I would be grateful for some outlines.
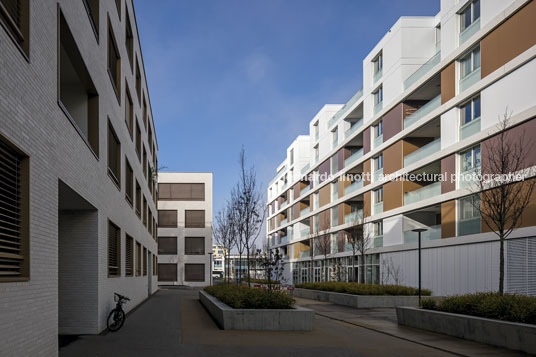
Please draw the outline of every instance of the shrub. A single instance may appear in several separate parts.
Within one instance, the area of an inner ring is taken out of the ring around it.
[[[429,299],[423,299],[421,302],[421,304],[422,308],[431,310],[435,309],[436,305],[436,301],[432,299],[428,298]]]
[[[268,279],[254,279],[252,278],[248,280],[253,284],[253,283],[260,284],[280,284],[280,281],[276,280],[272,280],[268,281]],[[248,282],[247,278],[246,280],[244,280],[242,281],[246,283]]]
[[[256,288],[251,288],[245,285],[227,284],[220,284],[207,287],[204,290],[219,300],[233,308],[238,309],[290,309],[294,303],[294,299],[289,295],[283,292],[277,291],[272,291]]]
[[[459,295],[448,297],[433,305],[423,305],[423,308],[428,309],[452,313],[463,314],[487,318],[521,323],[536,324],[536,298],[522,295],[508,294],[501,296],[497,293],[490,292],[486,293],[479,293]]]
[[[307,283],[297,284],[296,287],[300,288],[325,291],[358,295],[394,295],[392,296],[401,295],[405,296],[412,295],[418,295],[418,288],[396,285],[365,284],[353,282],[318,282],[314,283]],[[427,289],[422,289],[422,295],[426,296],[431,295],[431,291]]]

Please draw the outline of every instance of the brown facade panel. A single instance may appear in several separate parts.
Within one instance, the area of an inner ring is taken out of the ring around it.
[[[455,199],[450,201],[444,202],[441,205],[441,237],[446,238],[455,237],[456,233],[456,203]]]
[[[339,178],[338,185],[338,196],[339,198],[344,196],[345,188],[350,185],[351,182],[349,180],[345,180],[343,175]]]
[[[441,104],[445,103],[456,95],[456,79],[455,62],[451,62],[447,67],[442,70],[441,75]]]
[[[372,128],[368,127],[363,131],[363,154],[366,155],[371,149],[371,129]]]
[[[455,180],[451,180],[452,175],[456,174],[456,165],[455,154],[453,154],[447,157],[446,157],[441,160],[441,173],[444,177],[444,179],[441,183],[441,193],[443,194],[452,191],[456,189],[456,184]]]
[[[350,207],[348,204],[342,203],[338,205],[338,223],[339,225],[344,224],[344,218],[346,213],[349,213]],[[348,212],[346,212],[346,207],[348,207]]]
[[[363,217],[365,218],[371,216],[371,191],[366,191],[363,196],[364,198]]]
[[[370,184],[370,180],[369,180],[371,172],[371,159],[367,159],[369,160],[364,161],[363,166],[363,182],[364,186]]]
[[[327,184],[319,190],[319,207],[322,207],[330,203],[331,193],[331,189],[330,184]]]
[[[384,163],[383,172],[385,175],[393,173],[403,168],[403,141],[398,141],[383,151],[383,161]]]
[[[413,152],[417,150],[423,146],[433,141],[435,139],[428,137],[415,137],[413,138],[406,138],[402,140],[403,144],[402,148],[403,156],[404,157]]]
[[[401,207],[403,204],[403,181],[392,181],[383,185],[384,198],[383,203],[383,212],[393,209]]]
[[[535,27],[536,19],[536,1],[531,1],[503,23],[481,40],[481,75],[483,79],[486,76],[536,44],[536,31]]]
[[[295,200],[299,198],[301,189],[302,188],[301,183],[300,181],[293,186],[293,199]]]
[[[293,205],[291,209],[293,210],[293,217],[294,219],[298,219],[300,215],[300,203],[297,203]]]
[[[318,174],[319,172],[319,183],[321,183],[326,180],[329,176],[331,172],[330,171],[331,167],[330,166],[330,159],[328,159],[319,165]]]
[[[330,228],[331,226],[331,218],[330,209],[328,209],[323,211],[318,214],[319,223],[318,227],[320,232]]]
[[[383,123],[383,140],[385,141],[389,139],[401,131],[403,127],[403,109],[404,105],[403,103],[399,103],[387,113],[382,117]]]

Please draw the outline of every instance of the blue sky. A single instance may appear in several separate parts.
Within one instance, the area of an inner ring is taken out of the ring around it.
[[[214,210],[218,210],[227,198],[238,177],[238,156],[241,146],[245,147],[250,163],[254,164],[264,189],[275,173],[275,169],[284,157],[287,147],[297,135],[307,133],[308,123],[325,103],[344,103],[361,87],[362,59],[400,16],[435,15],[439,10],[439,0],[374,0],[188,0],[134,0],[159,147],[159,165],[165,165],[169,171],[210,171],[214,173]]]

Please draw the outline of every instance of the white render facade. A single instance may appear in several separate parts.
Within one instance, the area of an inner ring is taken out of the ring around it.
[[[97,334],[105,329],[107,316],[114,307],[114,291],[127,296],[132,300],[123,307],[128,312],[157,290],[153,267],[156,262],[156,186],[152,176],[157,160],[157,142],[132,1],[89,1],[87,9],[83,1],[20,1],[20,12],[0,15],[0,164],[3,173],[0,177],[3,193],[0,204],[3,216],[10,218],[0,222],[0,336],[0,356],[58,355],[58,334]],[[145,254],[137,263],[132,257],[137,242]],[[18,28],[8,25],[7,16],[17,17]],[[127,237],[132,238],[131,253],[127,254]],[[114,42],[114,52],[109,54],[110,37]],[[130,41],[126,40],[127,20],[129,24]],[[139,186],[139,197],[133,193],[136,182]],[[133,104],[127,107],[127,95]],[[141,196],[147,201],[142,207]],[[134,273],[140,266],[140,274]]]
[[[158,209],[159,215],[158,240],[158,285],[168,285],[205,286],[210,284],[211,264],[210,257],[213,249],[212,240],[212,189],[212,173],[196,172],[158,172],[159,190]]]
[[[514,135],[525,132],[530,141],[536,134],[536,32],[530,30],[536,20],[536,3],[532,1],[465,1],[442,0],[439,14],[428,17],[401,17],[363,60],[363,87],[344,105],[325,105],[311,121],[308,135],[301,135],[288,147],[286,155],[268,189],[267,239],[270,246],[281,250],[288,262],[287,280],[294,283],[323,280],[325,275],[335,280],[360,280],[358,269],[352,270],[353,255],[346,239],[346,230],[358,221],[364,223],[364,232],[371,236],[365,270],[366,282],[394,283],[393,277],[384,274],[389,264],[403,272],[396,280],[405,285],[417,286],[417,235],[411,229],[423,228],[423,286],[438,295],[497,290],[499,277],[499,245],[496,237],[473,212],[468,212],[468,200],[472,199],[471,183],[459,181],[394,181],[403,174],[458,175],[478,170],[489,140],[497,131],[497,124],[506,111],[511,116],[509,129]],[[531,268],[536,262],[536,228],[534,224],[536,197],[532,197],[520,224],[506,244],[506,291],[536,295],[536,286],[530,278]],[[322,272],[324,255],[314,249],[315,239],[325,228],[329,229],[331,241],[326,275]],[[356,175],[361,178],[348,180],[344,177]],[[381,175],[393,175],[383,181]],[[530,152],[533,163],[536,153]]]

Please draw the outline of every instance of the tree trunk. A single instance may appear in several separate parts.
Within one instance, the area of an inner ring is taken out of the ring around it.
[[[251,281],[250,283],[251,278],[250,271],[250,260],[249,249],[247,249],[247,272],[248,286],[251,287]]]
[[[355,280],[355,253],[352,260],[352,274],[351,281],[354,282]]]
[[[503,296],[504,292],[504,264],[505,266],[504,257],[504,233],[500,231],[500,267],[499,288],[499,295]]]
[[[362,256],[361,269],[360,276],[361,274],[361,283],[366,283],[365,278],[365,258],[366,257]]]

